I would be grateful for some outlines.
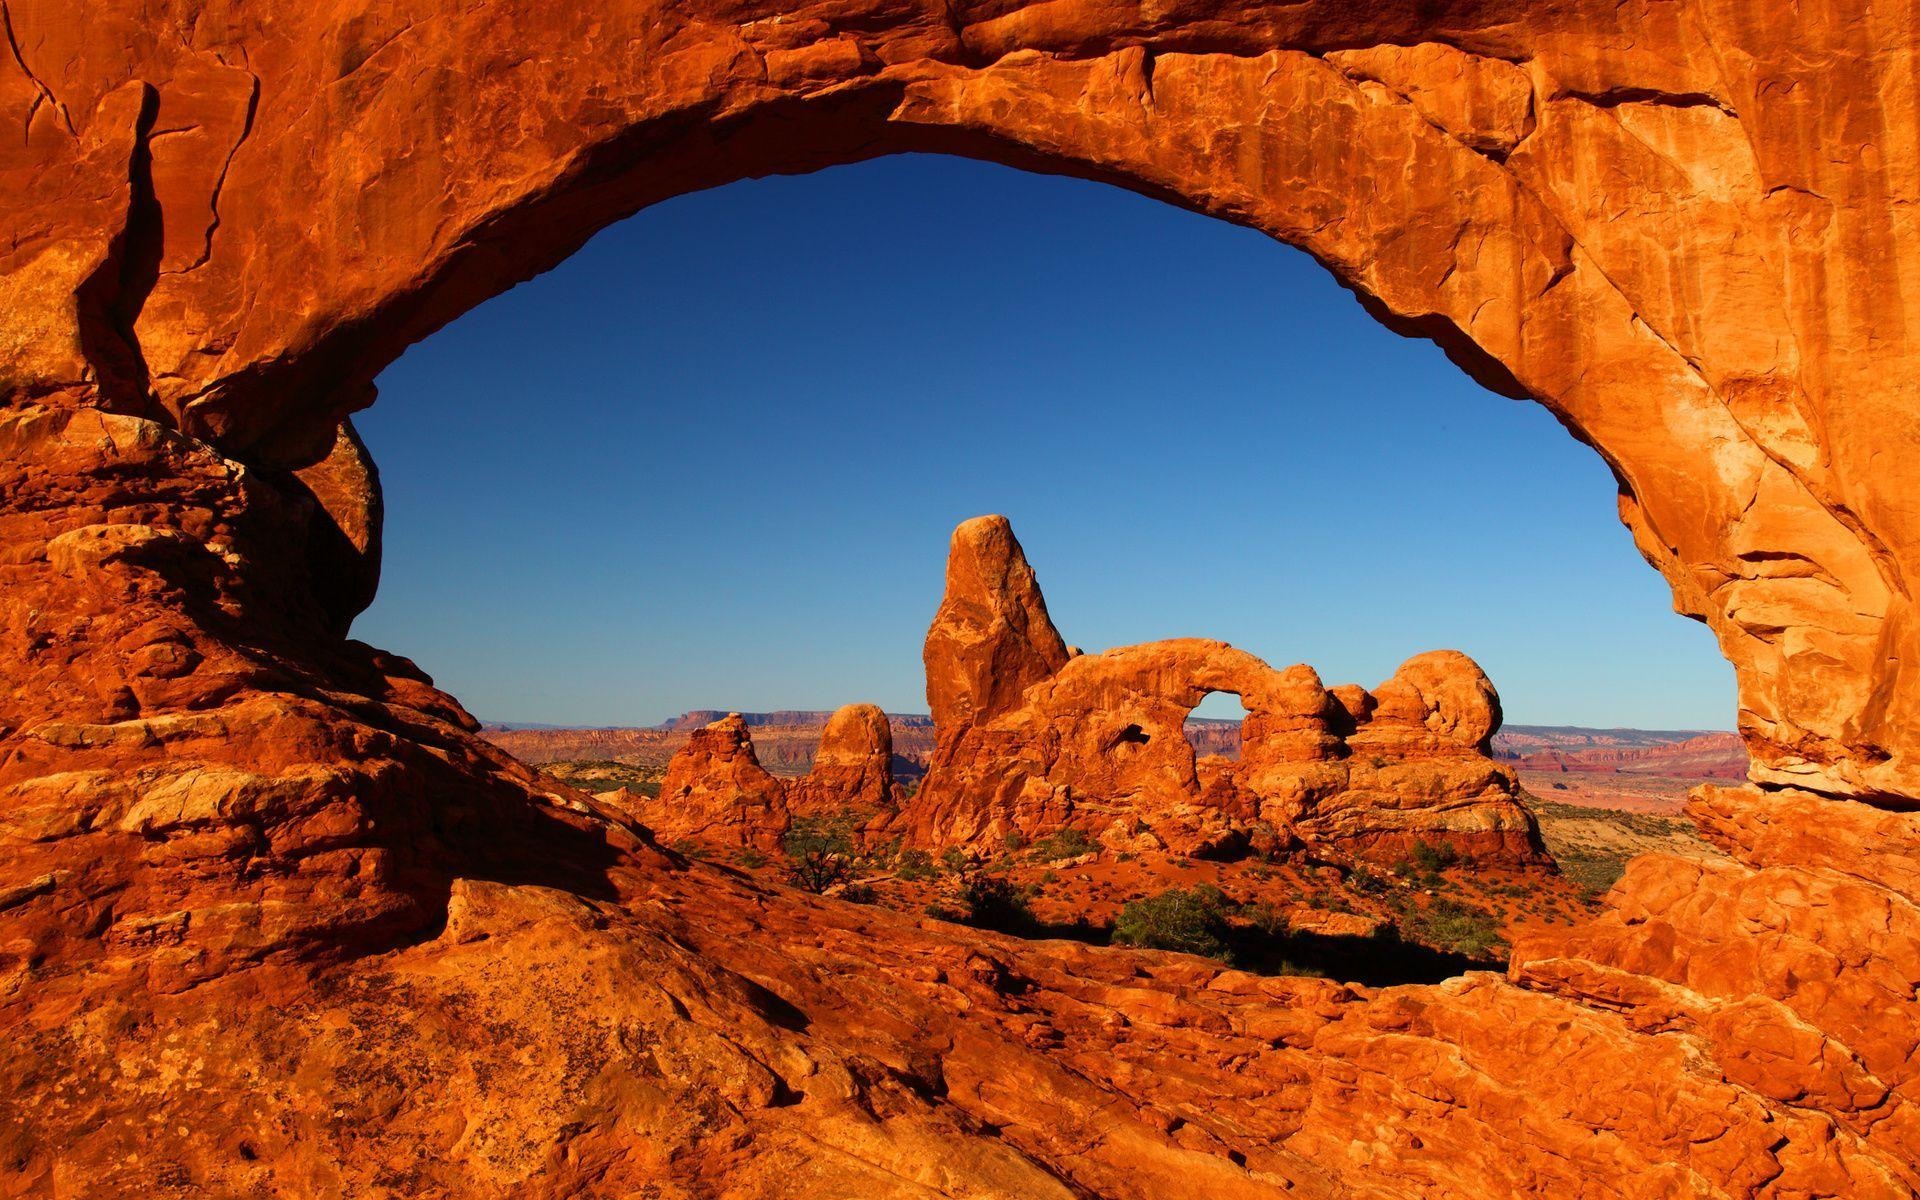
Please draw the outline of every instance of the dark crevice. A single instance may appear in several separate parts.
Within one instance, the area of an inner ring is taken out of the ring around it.
[[[1680,108],[1706,107],[1715,109],[1730,117],[1738,118],[1738,113],[1722,100],[1707,93],[1693,92],[1676,93],[1641,87],[1620,87],[1598,91],[1567,91],[1560,94],[1565,98],[1578,100],[1596,107],[1611,108],[1629,104],[1651,104],[1663,107]]]
[[[79,336],[83,355],[96,372],[101,395],[112,410],[149,416],[151,383],[134,324],[158,279],[163,246],[163,221],[152,178],[151,133],[158,109],[158,94],[151,86],[142,84],[141,106],[136,120],[133,149],[129,159],[129,201],[121,231],[111,240],[103,264],[76,288]]]

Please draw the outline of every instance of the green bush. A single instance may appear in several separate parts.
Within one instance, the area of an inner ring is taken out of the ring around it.
[[[1597,902],[1624,874],[1626,859],[1618,854],[1580,849],[1564,851],[1556,857],[1562,874],[1581,887],[1582,897],[1589,903]]]
[[[796,818],[782,841],[782,849],[789,861],[788,874],[794,884],[810,892],[821,893],[849,879],[853,872],[854,820],[848,814],[830,816],[805,816]]]
[[[901,852],[896,860],[895,871],[897,878],[906,881],[916,881],[932,877],[939,873],[932,857],[923,849],[909,849]]]
[[[1412,853],[1413,863],[1423,871],[1430,874],[1455,865],[1459,860],[1458,851],[1448,843],[1430,844],[1422,838],[1415,842]]]
[[[1410,908],[1405,915],[1408,931],[1416,940],[1433,947],[1477,959],[1486,959],[1505,949],[1505,944],[1499,933],[1497,921],[1492,914],[1479,907],[1446,898],[1438,898],[1424,909]]]
[[[1356,864],[1350,871],[1347,878],[1348,883],[1357,891],[1369,894],[1379,894],[1388,890],[1388,884],[1375,873],[1364,865]]]
[[[1291,929],[1284,911],[1267,901],[1260,901],[1244,908],[1243,913],[1254,930],[1263,937],[1272,940],[1286,937]]]
[[[1096,844],[1080,829],[1068,827],[1056,831],[1033,843],[1031,854],[1035,860],[1049,862],[1079,857],[1095,850]]]
[[[1025,843],[1023,835],[1018,830],[1010,830],[1004,835],[1003,842],[1006,849],[1011,852],[1020,850]]]
[[[1222,959],[1227,959],[1229,928],[1227,917],[1230,905],[1221,890],[1208,884],[1199,884],[1189,889],[1173,888],[1152,897],[1128,901],[1114,922],[1113,937],[1116,942],[1137,947],[1177,951]]]
[[[1030,905],[1032,889],[1017,886],[1004,876],[982,872],[974,872],[962,877],[956,894],[965,910],[967,924],[1004,933],[1020,933],[1030,930],[1038,924]]]

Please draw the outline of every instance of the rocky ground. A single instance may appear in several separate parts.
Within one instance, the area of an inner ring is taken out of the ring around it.
[[[975,857],[941,856],[886,843],[858,850],[846,878],[830,887],[832,894],[915,916],[922,914],[1030,937],[1113,944],[1116,922],[1128,905],[1199,888],[1217,888],[1224,903],[1220,944],[1204,954],[1261,973],[1320,976],[1371,984],[1437,981],[1470,969],[1505,969],[1508,945],[1528,933],[1569,925],[1603,910],[1603,897],[1635,855],[1655,852],[1691,858],[1723,859],[1680,814],[1688,788],[1709,780],[1659,775],[1526,772],[1523,800],[1538,822],[1557,869],[1522,869],[1459,858],[1440,847],[1380,868],[1312,861],[1311,857],[1252,858],[1230,862],[1108,849],[1068,834]],[[548,762],[542,769],[552,779],[588,791],[657,796],[665,768],[606,760]],[[795,863],[789,853],[684,839],[675,849],[742,872],[769,886],[795,886]],[[1005,882],[988,900],[1012,907],[976,914],[967,901],[978,879]]]

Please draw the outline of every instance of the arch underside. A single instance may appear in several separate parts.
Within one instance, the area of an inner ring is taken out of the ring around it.
[[[105,1162],[169,1161],[192,1186],[371,1186],[382,1162],[407,1161],[418,1188],[551,1194],[729,1174],[776,1190],[805,1170],[958,1193],[1165,1195],[1202,1177],[1217,1195],[1555,1194],[1634,1179],[1719,1193],[1907,1195],[1915,1190],[1920,768],[1907,566],[1915,557],[1917,293],[1915,42],[1910,13],[1784,17],[1761,0],[1535,6],[1129,5],[555,6],[108,4],[78,23],[50,0],[8,0],[0,107],[18,121],[0,156],[12,236],[0,245],[0,387],[8,399],[1,646],[18,666],[0,703],[0,918],[15,928],[0,1013],[34,1041],[3,1064],[16,1101],[6,1171],[117,1186]],[[805,906],[655,850],[618,811],[545,791],[407,663],[342,638],[378,574],[378,481],[344,420],[403,348],[651,202],[734,179],[906,151],[948,152],[1107,181],[1260,230],[1312,253],[1390,327],[1434,340],[1488,387],[1542,403],[1612,465],[1635,542],[1735,664],[1756,787],[1700,793],[1692,811],[1731,863],[1642,858],[1591,925],[1517,948],[1509,976],[1374,994],[950,935],[848,906]],[[200,1090],[163,1101],[184,1123],[237,1132],[201,1146],[111,1126],[171,1064],[165,1036],[226,1051]],[[471,1111],[489,1138],[461,1140],[374,1077],[437,1081],[436,1105]],[[120,1082],[66,1108],[55,1084],[106,1072]],[[459,1073],[477,1055],[515,1085]],[[134,1051],[106,1022],[153,1033]],[[501,1035],[476,1045],[467,1014]]]

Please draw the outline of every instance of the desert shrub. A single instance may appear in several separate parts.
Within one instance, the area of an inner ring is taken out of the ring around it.
[[[1451,844],[1443,843],[1434,844],[1418,838],[1413,846],[1412,855],[1413,863],[1424,872],[1430,874],[1455,865],[1459,860],[1458,852]]]
[[[1348,874],[1347,881],[1356,891],[1369,894],[1378,894],[1388,890],[1389,885],[1374,872],[1363,865],[1355,865]]]
[[[767,861],[766,856],[754,848],[745,848],[738,852],[736,860],[741,866],[749,870],[755,870],[765,865]]]
[[[1488,958],[1505,946],[1494,917],[1483,908],[1441,897],[1422,910],[1411,908],[1403,915],[1409,931],[1417,940],[1430,946],[1476,959]]]
[[[1033,889],[1017,885],[1003,875],[975,871],[963,876],[958,886],[957,897],[964,909],[966,923],[979,927],[1006,933],[1020,933],[1030,930],[1038,924],[1030,904]]]
[[[1032,847],[1032,857],[1041,861],[1056,861],[1077,857],[1095,851],[1096,845],[1083,830],[1067,826],[1035,841]]]
[[[1024,846],[1025,840],[1022,834],[1016,830],[1010,830],[1004,835],[1003,842],[1006,849],[1010,852],[1018,851]]]
[[[908,849],[900,852],[895,862],[895,873],[898,878],[907,881],[916,881],[932,877],[938,873],[938,869],[933,859],[924,849]]]
[[[1173,888],[1151,897],[1129,901],[1114,922],[1113,937],[1117,942],[1138,947],[1178,951],[1223,959],[1227,958],[1229,929],[1227,918],[1230,903],[1219,889],[1205,883],[1189,888]]]
[[[854,868],[853,853],[854,829],[852,817],[843,814],[830,816],[805,816],[796,818],[782,841],[782,850],[789,861],[788,874],[794,884],[810,892],[821,893],[849,879]]]
[[[1290,927],[1283,910],[1265,900],[1244,907],[1242,911],[1254,931],[1264,938],[1275,939],[1283,938],[1289,933]]]
[[[1582,850],[1569,850],[1561,853],[1557,859],[1562,874],[1580,887],[1584,899],[1591,903],[1597,901],[1624,875],[1626,860],[1622,855]]]

